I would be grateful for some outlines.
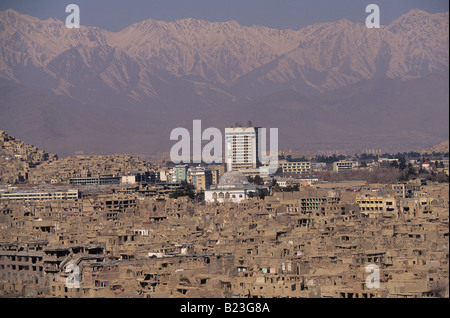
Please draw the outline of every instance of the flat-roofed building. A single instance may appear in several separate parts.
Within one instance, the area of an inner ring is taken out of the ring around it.
[[[283,160],[279,162],[279,166],[282,170],[283,173],[306,173],[311,172],[311,163],[309,162],[290,162]]]
[[[377,196],[362,195],[355,200],[359,206],[361,214],[372,215],[377,214],[396,213],[398,209],[397,208],[397,200],[391,197]]]
[[[107,176],[97,176],[95,177],[80,177],[70,178],[70,184],[77,185],[101,185],[116,184],[120,184],[121,180],[121,177]]]
[[[220,174],[219,170],[211,170],[212,180],[212,184],[218,184],[220,178]]]
[[[352,171],[356,164],[354,161],[340,160],[341,161],[334,162],[333,165],[333,171],[338,173],[341,172]]]
[[[169,174],[170,176],[169,181],[173,183],[178,183],[183,181],[187,181],[187,176],[188,166],[186,165],[177,165],[171,169]]]
[[[209,188],[213,182],[213,175],[211,170],[200,167],[196,168],[191,168],[188,170],[187,177],[187,181],[193,185],[195,186],[196,190],[205,190]]]
[[[79,198],[79,190],[70,190],[64,191],[24,191],[10,192],[0,193],[0,199],[5,200],[19,200],[32,201],[55,200],[71,200]]]
[[[221,176],[225,173],[225,165],[223,164],[218,164],[216,165],[208,165],[208,169],[210,169],[213,177],[212,184],[218,184]]]
[[[229,171],[233,170],[252,169],[259,167],[258,152],[258,128],[254,127],[233,127],[231,128],[225,128],[226,150],[226,157],[229,162]]]
[[[444,168],[448,168],[449,166],[449,157],[444,157],[444,158],[437,160],[434,161],[435,165],[438,166],[438,165]]]
[[[403,198],[411,197],[415,196],[415,193],[419,192],[421,189],[421,185],[417,184],[410,183],[408,184],[401,183],[397,184],[392,184],[392,189],[396,191],[397,194]]]

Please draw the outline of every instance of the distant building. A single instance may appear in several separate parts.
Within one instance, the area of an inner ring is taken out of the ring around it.
[[[121,180],[121,177],[107,176],[98,176],[96,177],[82,177],[70,178],[69,182],[73,185],[103,185],[116,184],[120,184]]]
[[[304,186],[308,186],[312,185],[317,182],[319,182],[317,178],[300,179],[288,178],[281,178],[277,177],[276,180],[277,185],[281,188],[292,186],[298,186],[296,187]]]
[[[124,184],[133,184],[137,182],[136,179],[137,179],[135,175],[131,175],[127,176],[122,176],[121,179],[121,183]]]
[[[406,184],[401,183],[397,184],[393,184],[391,189],[395,190],[396,194],[400,196],[401,198],[405,198],[414,197],[416,193],[420,191],[421,189],[421,185],[419,184],[410,183]]]
[[[208,169],[212,170],[211,171],[213,180],[212,179],[212,184],[218,184],[221,176],[223,176],[225,172],[225,164],[217,164],[215,165],[208,165]]]
[[[355,165],[356,165],[354,161],[339,160],[341,161],[334,162],[333,165],[333,171],[339,173],[341,172],[352,171]]]
[[[270,167],[268,166],[260,166],[262,167],[252,169],[248,169],[240,170],[241,173],[247,177],[253,177],[258,176],[264,178],[268,178],[271,174],[272,172]]]
[[[236,171],[231,171],[224,174],[221,178],[218,185],[212,185],[209,189],[205,190],[205,202],[217,202],[221,203],[226,202],[231,202],[238,203],[249,198],[250,196],[250,192],[256,192],[258,188],[268,188],[263,186],[257,186],[249,183],[246,177],[242,172]]]
[[[430,163],[429,163],[426,161],[425,161],[421,164],[421,168],[427,171],[431,171],[431,167]]]
[[[319,179],[317,178],[305,178],[303,179],[299,179],[299,182],[301,186],[308,186],[313,185],[319,182]]]
[[[124,184],[132,184],[141,182],[148,183],[154,183],[159,181],[159,176],[160,175],[155,172],[151,171],[148,171],[144,172],[135,172],[121,177],[121,183]]]
[[[173,168],[172,169],[170,173],[169,181],[173,183],[178,183],[183,181],[187,181],[187,176],[188,166],[186,165],[178,165]]]
[[[48,191],[26,191],[10,192],[0,193],[0,199],[5,200],[13,200],[34,201],[59,200],[71,200],[79,198],[79,190],[56,191],[50,190]]]
[[[167,182],[170,177],[170,172],[164,169],[160,170],[159,171],[159,180],[163,182]]]
[[[219,170],[211,170],[212,180],[211,184],[217,184],[219,183],[220,175],[221,175]]]
[[[326,168],[327,164],[322,162],[313,162],[315,163],[311,163],[311,167],[313,171],[321,171],[326,170]]]
[[[439,160],[435,160],[435,164],[437,167],[441,166],[443,168],[448,168],[449,166],[449,157],[445,157]]]
[[[213,175],[211,170],[201,167],[195,167],[197,168],[192,168],[188,169],[187,176],[187,182],[188,182],[195,186],[196,190],[200,191],[208,189],[213,183]]]
[[[227,160],[231,160],[231,167],[228,171],[234,170],[251,169],[257,168],[259,165],[258,129],[255,127],[235,127],[231,128],[225,128],[226,150],[226,155]]]
[[[372,216],[379,214],[393,214],[398,213],[397,200],[391,197],[373,196],[366,195],[362,195],[357,197],[356,201],[360,209],[360,213],[367,215]]]
[[[280,162],[279,160],[279,166],[282,170],[283,173],[307,173],[311,172],[311,162],[289,162],[285,160],[281,160]]]
[[[399,159],[393,158],[392,159],[388,158],[379,158],[378,162],[380,166],[386,167],[390,166],[395,163],[399,164]]]

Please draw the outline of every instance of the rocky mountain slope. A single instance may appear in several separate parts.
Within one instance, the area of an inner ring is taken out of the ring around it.
[[[435,144],[448,137],[448,127],[444,127],[439,113],[448,114],[448,90],[431,86],[425,95],[433,105],[434,115],[421,127],[416,126],[409,135],[404,128],[396,129],[395,121],[386,113],[375,120],[360,109],[332,107],[334,92],[342,95],[342,104],[346,101],[345,94],[358,94],[358,82],[370,94],[377,95],[378,86],[371,84],[374,80],[386,89],[392,83],[409,82],[423,77],[428,84],[437,79],[426,77],[435,73],[448,74],[448,13],[429,14],[419,10],[412,10],[389,25],[369,30],[365,25],[344,20],[313,25],[299,30],[277,30],[260,26],[244,27],[233,21],[217,22],[189,19],[167,22],[150,19],[132,25],[118,32],[109,32],[100,28],[83,26],[79,29],[67,29],[63,22],[55,19],[42,20],[8,10],[0,13],[0,127],[54,152],[67,153],[78,150],[92,151],[145,153],[170,149],[169,133],[172,128],[191,123],[193,119],[203,119],[207,125],[227,126],[246,116],[245,120],[265,115],[260,121],[271,127],[284,127],[289,133],[280,132],[292,149],[305,148],[304,140],[315,140],[319,135],[322,144],[340,142],[342,147],[363,135],[358,125],[346,126],[347,122],[335,123],[331,119],[344,112],[349,123],[368,121],[371,127],[392,125],[388,137],[376,130],[371,131],[369,140],[360,140],[362,144],[372,142],[389,146],[405,143]],[[396,114],[413,114],[409,109],[420,109],[419,101],[408,99],[411,91],[403,89],[401,98],[397,95]],[[287,117],[281,118],[285,100],[297,105]],[[393,102],[384,90],[377,102],[384,104],[387,110]],[[304,119],[311,130],[296,125]],[[266,95],[276,99],[267,107]],[[342,130],[350,131],[340,138],[335,134]],[[359,103],[366,97],[359,95],[352,103]],[[289,137],[301,131],[303,138]]]

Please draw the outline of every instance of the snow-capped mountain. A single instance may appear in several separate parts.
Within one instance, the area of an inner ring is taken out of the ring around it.
[[[157,21],[150,19],[134,24],[118,32],[111,32],[95,27],[82,26],[78,29],[68,29],[63,22],[55,19],[43,20],[8,10],[0,13],[0,78],[6,86],[23,87],[47,98],[55,99],[55,103],[76,105],[82,119],[86,110],[101,114],[110,113],[104,119],[114,125],[130,126],[125,120],[132,121],[138,135],[147,123],[152,122],[153,127],[161,127],[161,120],[156,120],[156,116],[165,116],[166,128],[202,116],[233,119],[232,114],[224,115],[236,107],[287,90],[310,96],[315,96],[368,81],[386,79],[403,81],[416,79],[435,73],[449,70],[448,12],[433,14],[413,9],[390,24],[377,29],[369,29],[362,23],[356,23],[346,20],[312,25],[298,30],[280,30],[259,26],[241,26],[236,21],[212,22],[188,18],[172,22]],[[8,99],[9,93],[5,91],[0,112],[0,125],[9,124],[12,114],[6,112],[8,100],[21,100],[18,96]],[[21,136],[21,130],[10,132]]]

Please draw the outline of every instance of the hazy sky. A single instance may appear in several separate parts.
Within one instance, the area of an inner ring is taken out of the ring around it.
[[[72,3],[79,5],[80,9],[81,24],[100,27],[112,31],[118,31],[130,24],[150,18],[159,20],[172,21],[188,17],[213,21],[221,21],[236,20],[242,25],[262,25],[274,28],[284,28],[298,29],[314,23],[334,21],[345,18],[355,22],[364,23],[366,17],[365,6],[371,3],[376,3],[380,8],[380,22],[385,25],[407,12],[412,8],[417,8],[431,13],[449,11],[449,4],[447,0],[307,0],[127,0],[0,0],[0,11],[11,8],[19,12],[45,19],[52,17],[65,21],[66,16],[65,9],[66,5]]]

